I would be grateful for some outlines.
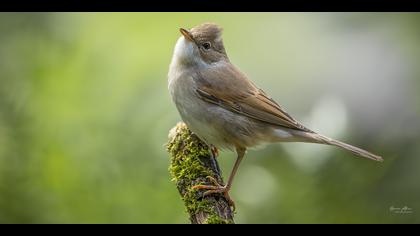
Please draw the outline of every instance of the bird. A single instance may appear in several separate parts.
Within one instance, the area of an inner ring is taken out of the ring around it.
[[[335,146],[351,152],[356,155],[377,161],[383,161],[382,157],[362,149],[317,133],[306,127],[289,114],[286,110],[261,89],[254,84],[239,68],[232,64],[226,52],[222,37],[223,28],[215,23],[203,23],[188,30],[184,28],[179,28],[181,35],[177,40],[169,67],[168,78],[168,89],[172,99],[182,119],[189,129],[214,150],[225,149],[236,151],[237,156],[226,185],[219,184],[213,177],[207,176],[214,185],[194,185],[194,189],[206,190],[203,195],[219,193],[224,195],[229,202],[234,208],[234,203],[229,194],[235,176],[240,164],[246,153],[247,149],[269,143],[286,142],[299,142],[314,143]]]

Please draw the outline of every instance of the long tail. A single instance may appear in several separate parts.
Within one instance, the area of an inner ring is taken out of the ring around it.
[[[348,144],[337,140],[332,139],[328,137],[315,133],[306,133],[305,137],[309,136],[311,140],[308,140],[309,142],[314,141],[315,143],[319,143],[336,146],[342,148],[351,152],[356,155],[378,161],[382,162],[383,160],[384,159],[380,156],[371,153],[367,151],[357,147]]]

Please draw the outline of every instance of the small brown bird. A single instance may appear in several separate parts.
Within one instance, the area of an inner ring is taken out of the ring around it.
[[[220,148],[236,149],[237,159],[226,185],[222,186],[214,179],[210,178],[214,185],[198,185],[193,188],[209,190],[204,194],[222,193],[233,203],[228,194],[240,163],[246,152],[247,148],[256,146],[263,143],[286,142],[299,142],[316,143],[336,146],[349,151],[359,156],[382,162],[381,157],[364,150],[319,134],[305,127],[288,114],[283,108],[252,82],[236,67],[230,61],[226,53],[222,39],[222,29],[217,24],[206,23],[188,30],[181,28],[180,31],[182,35],[177,41],[168,74],[168,87],[173,100],[183,120],[194,133],[209,145]]]

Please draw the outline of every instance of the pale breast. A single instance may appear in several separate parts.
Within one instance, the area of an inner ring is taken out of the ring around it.
[[[216,116],[207,103],[198,98],[195,92],[196,86],[192,77],[184,75],[170,79],[169,84],[169,89],[173,100],[182,119],[192,131],[204,141],[209,144],[221,147],[231,146],[224,139],[223,135],[217,127]]]

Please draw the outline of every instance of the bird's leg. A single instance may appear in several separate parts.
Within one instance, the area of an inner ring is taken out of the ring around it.
[[[245,154],[246,150],[245,148],[236,148],[237,154],[237,158],[234,165],[228,180],[227,184],[223,186],[223,185],[219,184],[217,180],[213,177],[209,176],[206,177],[215,185],[196,185],[191,188],[196,189],[204,189],[208,191],[204,192],[203,196],[206,196],[210,194],[219,193],[223,194],[225,198],[229,201],[229,203],[233,208],[235,211],[235,204],[234,202],[229,195],[229,192],[232,186],[233,181],[238,169],[241,162]]]

